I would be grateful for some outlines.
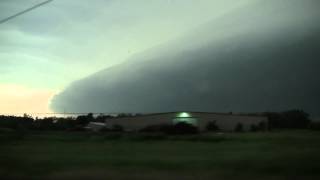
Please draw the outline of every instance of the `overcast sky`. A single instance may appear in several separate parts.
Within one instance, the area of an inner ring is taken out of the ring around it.
[[[157,66],[156,75],[161,80],[161,74],[167,71],[169,67],[179,66],[186,57],[192,57],[188,67],[177,68],[170,76],[174,81],[168,83],[160,82],[164,88],[161,92],[179,90],[170,84],[180,84],[179,74],[188,71],[187,78],[196,83],[193,85],[205,91],[214,92],[210,84],[216,82],[211,79],[194,76],[205,69],[197,63],[199,57],[203,54],[203,62],[211,62],[204,66],[217,67],[213,62],[225,61],[225,55],[221,55],[221,49],[230,51],[235,59],[252,51],[239,48],[243,46],[255,47],[255,53],[262,49],[256,48],[256,43],[263,47],[264,40],[272,38],[279,39],[276,33],[283,33],[287,36],[282,39],[283,46],[288,46],[286,41],[299,42],[307,35],[313,36],[317,28],[316,21],[320,19],[317,11],[319,4],[317,0],[283,0],[279,1],[243,0],[103,0],[55,0],[48,4],[0,25],[0,98],[5,100],[0,106],[0,112],[48,112],[54,110],[58,112],[66,111],[82,112],[97,111],[101,112],[122,111],[135,111],[144,112],[143,103],[148,104],[151,111],[177,110],[183,108],[223,111],[227,108],[207,108],[214,106],[208,102],[204,102],[202,107],[193,107],[189,104],[200,98],[201,93],[186,90],[193,95],[193,100],[186,102],[177,102],[167,109],[151,105],[161,103],[157,98],[150,102],[142,102],[138,109],[130,109],[124,105],[126,100],[135,101],[142,98],[143,91],[139,87],[144,87],[146,81],[155,79],[145,79],[144,76],[150,76],[150,66]],[[38,0],[0,0],[0,18],[4,18],[42,1]],[[118,86],[129,78],[128,82],[136,81],[141,92],[132,94],[129,90],[132,86]],[[136,70],[139,66],[140,78],[130,78],[138,73],[129,71],[131,67]],[[232,107],[229,102],[228,110],[247,110],[251,107],[245,108]],[[90,95],[98,92],[101,101],[92,99]],[[155,90],[153,95],[163,99],[161,93]],[[194,67],[199,67],[192,73],[188,72]],[[207,69],[208,73],[214,74],[213,69]],[[263,56],[269,56],[268,52],[262,52]],[[112,106],[102,102],[113,102]],[[177,98],[174,92],[170,98]],[[228,67],[224,72],[230,74]],[[98,82],[96,76],[103,80]],[[78,105],[85,102],[86,106]],[[76,102],[69,99],[79,99]],[[243,63],[248,59],[242,58]],[[313,43],[306,42],[306,46]],[[282,109],[287,105],[281,105]],[[256,56],[255,61],[260,59]],[[224,83],[219,81],[223,87]],[[213,96],[210,100],[214,102]],[[294,105],[299,106],[299,102]],[[164,56],[167,60],[163,61]]]

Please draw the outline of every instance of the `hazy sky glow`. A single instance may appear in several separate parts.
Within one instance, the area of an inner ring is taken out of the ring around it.
[[[114,70],[114,66],[122,68],[120,64],[128,62],[134,67],[139,65],[139,61],[150,61],[158,67],[166,67],[160,58],[165,56],[171,60],[172,66],[176,66],[181,58],[181,52],[200,51],[204,48],[210,48],[214,51],[221,52],[218,47],[234,40],[248,42],[238,37],[247,37],[248,32],[252,35],[262,33],[261,39],[268,39],[279,31],[287,31],[292,28],[289,34],[293,37],[303,31],[307,32],[310,22],[318,20],[319,14],[313,11],[317,0],[307,0],[303,2],[297,0],[267,1],[254,0],[114,0],[56,0],[40,8],[0,25],[0,99],[5,99],[0,106],[0,112],[44,112],[51,111],[48,107],[54,94],[66,94],[76,81],[108,68],[112,71],[103,78],[103,83],[111,81],[120,82],[125,78],[132,75],[128,69],[120,71]],[[106,108],[93,109],[72,107],[70,98],[87,99],[75,92],[73,96],[64,97],[67,102],[55,101],[54,110],[60,112],[65,108],[69,111],[110,111],[121,110],[121,108],[108,109],[102,102],[88,102],[88,106],[92,107],[101,106]],[[42,1],[38,0],[0,0],[0,18],[4,18]],[[206,92],[211,89],[204,78],[197,87]],[[232,51],[236,48],[231,45],[223,51]],[[264,2],[267,7],[274,6],[276,10],[264,9]],[[101,95],[102,99],[108,101],[108,95]],[[37,102],[30,103],[30,99],[37,99]],[[87,95],[93,92],[88,90]],[[100,87],[101,91],[106,87]]]
[[[49,106],[49,102],[54,94],[55,93],[49,90],[45,90],[29,89],[23,86],[13,85],[0,85],[1,102],[0,107],[1,111],[0,113],[9,114],[22,114],[28,112],[50,112]]]

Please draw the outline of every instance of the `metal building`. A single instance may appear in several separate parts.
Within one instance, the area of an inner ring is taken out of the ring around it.
[[[225,131],[234,131],[237,125],[241,124],[244,131],[248,131],[254,126],[260,126],[262,123],[266,125],[267,123],[267,117],[263,116],[253,115],[229,114],[225,113],[219,113],[197,112],[167,112],[169,113],[148,114],[135,116],[123,117],[119,117],[111,118],[106,120],[106,124],[109,129],[116,125],[119,125],[123,127],[125,131],[138,131],[144,128],[149,126],[160,125],[173,125],[177,123],[182,122],[189,123],[197,127],[201,131],[206,131],[207,126],[210,122],[214,122],[218,126],[220,130]]]

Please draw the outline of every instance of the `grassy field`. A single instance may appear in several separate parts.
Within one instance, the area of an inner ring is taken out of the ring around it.
[[[304,131],[281,131],[265,133],[211,134],[184,136],[142,135],[128,134],[124,135],[116,134],[104,134],[48,132],[29,133],[24,135],[11,132],[0,133],[0,179],[109,179],[113,180],[122,179],[135,179],[139,180],[150,179],[156,180],[169,179],[184,179],[189,180],[198,179],[228,179],[232,180],[251,179],[270,179],[281,180],[286,179],[290,180],[301,179],[320,179],[320,132]]]

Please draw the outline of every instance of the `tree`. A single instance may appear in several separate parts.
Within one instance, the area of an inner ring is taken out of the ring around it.
[[[288,128],[308,128],[308,127],[310,123],[311,122],[309,118],[309,114],[301,110],[291,110],[289,111],[283,112],[283,118],[287,124],[286,124]]]
[[[243,124],[242,123],[238,123],[235,128],[234,131],[237,132],[243,132],[244,128],[243,130]]]
[[[111,131],[118,132],[123,132],[124,130],[123,126],[116,124],[112,126]]]
[[[221,129],[217,126],[216,121],[212,121],[208,123],[206,127],[207,130],[210,131],[217,131]]]
[[[184,122],[180,122],[176,124],[172,127],[172,130],[168,133],[177,134],[193,134],[198,133],[198,128],[193,125],[189,123]]]
[[[311,120],[309,118],[309,114],[308,114],[302,110],[290,110],[288,111],[287,111],[279,113],[272,112],[270,113],[266,113],[267,117],[268,115],[269,123],[269,128],[292,128],[299,129],[308,128],[310,124]]]
[[[256,132],[260,130],[259,128],[260,127],[254,124],[253,123],[250,127],[250,131],[252,132]]]
[[[21,117],[13,116],[0,116],[0,127],[5,128],[15,129],[20,128],[22,127],[27,129],[31,127],[33,123],[34,119],[32,117],[28,116]]]
[[[76,119],[77,125],[85,126],[86,125],[90,122],[94,120],[93,114],[91,113],[87,114],[89,115],[83,116],[78,116]]]
[[[55,118],[55,121],[54,126],[56,130],[66,130],[70,129],[75,128],[76,124],[76,121],[72,118]]]
[[[309,126],[310,129],[319,131],[320,129],[320,122],[313,122],[311,123],[310,124],[310,128]]]
[[[147,126],[141,129],[140,132],[155,133],[155,132],[160,133],[158,132],[165,133],[170,132],[171,129],[172,131],[172,125],[166,124],[160,124],[158,125],[153,125]]]

